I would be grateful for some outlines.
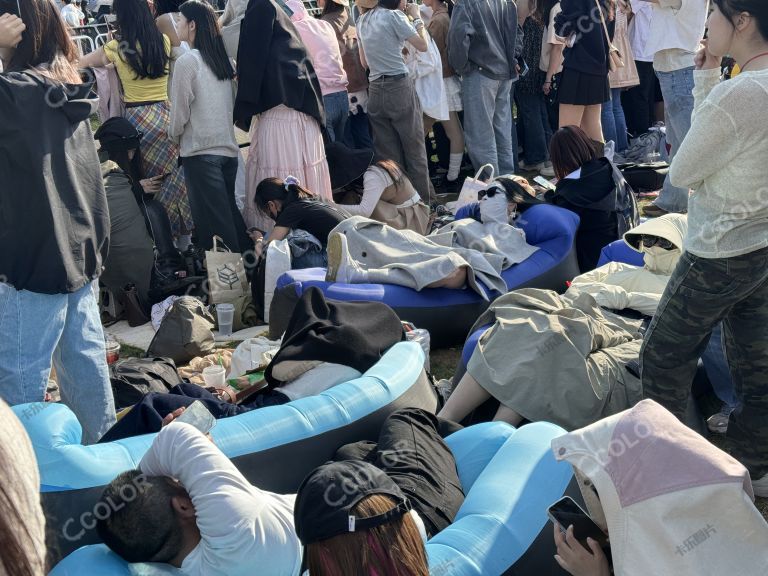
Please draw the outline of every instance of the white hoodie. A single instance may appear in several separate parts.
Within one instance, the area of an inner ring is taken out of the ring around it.
[[[659,218],[648,220],[624,234],[624,242],[634,250],[644,254],[644,266],[640,267],[618,262],[611,262],[575,278],[569,289],[589,293],[601,307],[615,310],[632,309],[648,316],[653,316],[672,273],[682,253],[683,240],[687,232],[687,215],[669,214]],[[676,248],[672,250],[665,250],[657,246],[647,248],[642,245],[641,235],[653,235],[669,240]]]

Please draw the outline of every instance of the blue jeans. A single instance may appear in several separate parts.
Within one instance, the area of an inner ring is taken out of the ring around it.
[[[345,127],[349,113],[349,103],[347,90],[322,96],[326,115],[326,122],[325,126],[332,141],[343,140],[345,133]]]
[[[601,113],[601,119],[604,138],[606,142],[613,141],[616,145],[615,150],[620,153],[625,151],[628,147],[627,132],[626,122],[624,112],[621,101],[621,88],[611,88],[611,100],[602,104]]]
[[[692,91],[694,86],[693,75],[693,66],[672,72],[656,72],[664,99],[666,123],[666,138],[671,147],[670,163],[690,128],[694,102]],[[670,212],[687,212],[689,190],[672,186],[667,175],[662,191],[654,204],[661,208]]]
[[[518,105],[518,121],[522,122],[524,129],[524,147],[526,165],[537,164],[548,160],[548,147],[552,134],[545,100],[542,93],[534,94],[518,92],[516,98]]]
[[[10,405],[43,401],[52,363],[55,367],[62,400],[75,414],[83,429],[83,442],[88,444],[96,442],[116,421],[113,397],[106,360],[104,337],[95,290],[96,284],[92,283],[71,294],[40,294],[24,290],[18,291],[6,284],[0,284],[0,396]]]
[[[513,123],[511,105],[512,80],[494,80],[483,76],[480,72],[475,70],[464,76],[462,86],[462,99],[464,110],[464,126],[466,146],[475,171],[485,164],[492,164],[496,174],[510,174],[515,172],[515,150],[513,144]]]
[[[719,323],[712,331],[708,344],[701,358],[705,370],[714,392],[722,402],[732,408],[736,408],[738,401],[726,353],[726,348],[722,323]]]

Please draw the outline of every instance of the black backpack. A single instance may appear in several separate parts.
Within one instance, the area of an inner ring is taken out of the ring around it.
[[[177,371],[175,363],[170,358],[126,358],[118,361],[110,367],[110,377],[116,409],[132,406],[141,400],[145,394],[152,392],[167,393],[173,386],[183,383],[183,380]]]

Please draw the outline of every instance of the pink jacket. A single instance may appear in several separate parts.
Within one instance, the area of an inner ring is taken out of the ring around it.
[[[287,5],[293,13],[291,19],[303,41],[311,58],[321,86],[322,94],[326,95],[346,90],[348,81],[346,73],[343,66],[337,38],[332,26],[326,22],[309,16],[301,0],[288,0]]]

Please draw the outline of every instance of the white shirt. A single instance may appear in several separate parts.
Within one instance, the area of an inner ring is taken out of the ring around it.
[[[166,476],[178,479],[190,495],[196,512],[196,522],[201,534],[201,542],[182,562],[181,571],[190,576],[251,576],[257,573],[266,576],[296,576],[301,572],[302,548],[294,528],[293,513],[295,495],[280,495],[260,490],[249,483],[229,459],[211,442],[195,428],[185,423],[174,422],[161,430],[139,465],[142,472],[149,476]]]
[[[648,49],[648,43],[654,10],[652,3],[644,0],[632,0],[631,5],[634,16],[629,25],[628,33],[631,50],[635,61],[648,62],[653,62],[654,56],[654,52]]]
[[[703,37],[709,2],[708,0],[659,0],[659,4],[654,6],[654,10],[649,37],[646,46],[646,51],[654,53],[654,69],[661,72],[670,72],[693,66],[695,54]]]
[[[63,5],[61,9],[61,15],[63,20],[71,27],[80,27],[84,18],[83,12],[73,4]]]

